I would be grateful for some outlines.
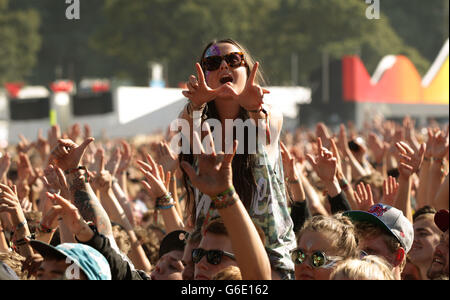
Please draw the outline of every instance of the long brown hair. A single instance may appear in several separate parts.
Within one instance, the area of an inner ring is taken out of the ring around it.
[[[240,198],[247,210],[249,211],[257,185],[253,171],[256,165],[256,154],[248,154],[248,130],[245,130],[244,138],[245,142],[244,148],[245,150],[244,154],[236,154],[232,162],[233,180],[233,184]],[[231,39],[225,39],[217,41],[213,41],[207,45],[203,51],[199,61],[201,65],[204,57],[208,49],[212,46],[217,44],[226,43],[234,45],[243,53],[245,58],[248,78],[255,63],[247,49],[237,42]],[[196,223],[196,214],[195,195],[193,187],[189,183],[187,174],[183,171],[183,184],[186,190],[186,210],[191,213],[193,225]],[[219,114],[214,101],[209,102],[203,112],[202,120],[213,119],[220,120]],[[249,113],[241,107],[237,119],[240,119],[244,122],[250,118]],[[180,161],[186,161],[191,164],[194,162],[194,156],[191,154],[186,154],[180,153]],[[255,83],[261,85],[265,84],[264,77],[260,67],[255,78]],[[234,131],[234,139],[237,137]],[[191,206],[192,211],[189,210]]]

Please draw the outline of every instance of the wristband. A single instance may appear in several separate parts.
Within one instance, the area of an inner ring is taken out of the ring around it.
[[[236,192],[234,188],[235,187],[230,187],[230,188],[216,196],[211,198],[212,202],[211,205],[213,209],[218,209],[218,210],[227,208],[231,206],[236,203],[237,200],[234,196]]]
[[[85,171],[85,174],[82,175],[85,177],[85,181],[87,184],[90,180],[89,173],[86,167],[84,166],[79,166],[79,167],[67,170],[64,173],[67,175],[78,172],[78,171],[83,170]]]
[[[155,208],[158,210],[167,210],[172,208],[173,206],[174,208],[174,203],[172,203],[166,206],[156,206]]]
[[[157,198],[156,201],[156,206],[165,206],[170,205],[173,201],[173,197],[171,193],[170,192],[165,195]]]
[[[22,246],[28,244],[30,241],[35,239],[35,238],[34,234],[33,234],[29,236],[26,236],[22,239],[18,240],[17,239],[14,243],[15,246]]]
[[[48,234],[52,233],[56,231],[56,229],[52,229],[46,226],[41,223],[40,222],[38,229],[41,233],[44,233]]]
[[[342,188],[340,189],[347,190],[349,187],[348,181],[344,178],[340,180],[339,181],[339,186]]]

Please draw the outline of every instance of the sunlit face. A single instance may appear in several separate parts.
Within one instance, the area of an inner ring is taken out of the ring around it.
[[[447,230],[441,237],[440,243],[436,247],[431,265],[427,275],[431,280],[441,275],[449,276],[449,231]]]
[[[297,263],[295,266],[295,276],[297,280],[329,280],[331,274],[337,265],[337,262],[334,266],[326,268],[316,268],[312,267],[310,262],[311,256],[314,252],[319,251],[324,252],[328,256],[339,256],[338,251],[333,245],[334,240],[335,236],[327,232],[317,232],[307,231],[303,233],[298,242],[298,248],[302,249],[307,255],[307,259],[305,263],[298,265]]]
[[[211,280],[217,273],[230,266],[237,266],[236,261],[226,256],[223,256],[220,264],[216,265],[213,265],[207,262],[206,254],[195,266],[195,280]],[[224,235],[215,234],[208,232],[206,232],[201,241],[199,247],[205,250],[220,250],[228,252],[233,253],[230,238]]]
[[[175,250],[168,253],[161,257],[151,275],[152,280],[182,280],[182,273],[184,268],[181,260],[183,256],[183,251]]]
[[[412,262],[418,265],[425,265],[430,266],[436,246],[439,244],[441,232],[434,222],[434,214],[427,214],[422,216],[421,216],[415,221],[413,225],[414,229],[414,242],[411,251],[409,252],[409,256]]]
[[[395,265],[396,257],[396,253],[392,253],[388,247],[382,235],[379,235],[372,238],[366,237],[360,239],[358,248],[363,251],[369,255],[374,255],[382,257],[392,265]]]
[[[45,259],[41,264],[37,272],[36,277],[37,280],[61,280],[66,279],[65,273],[70,264],[67,264],[65,259],[59,260],[55,260]],[[87,280],[87,278],[83,271],[80,270],[80,278],[73,278],[76,279],[83,280]]]
[[[184,269],[182,273],[183,280],[194,280],[195,270],[195,265],[192,260],[192,250],[199,247],[199,243],[196,243],[188,242],[185,247],[184,253],[183,255],[182,262],[184,266]]]
[[[244,66],[233,68],[228,65],[224,59],[221,64],[219,69],[214,71],[205,71],[205,76],[207,84],[210,88],[215,89],[225,84],[224,81],[223,83],[224,78],[229,78],[231,87],[239,94],[244,90],[246,84],[247,78],[247,68]],[[242,52],[239,48],[232,44],[226,43],[219,43],[211,46],[205,53],[205,57],[214,56],[223,56],[235,52]]]

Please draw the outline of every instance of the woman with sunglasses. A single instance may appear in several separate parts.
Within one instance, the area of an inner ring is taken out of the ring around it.
[[[306,222],[298,235],[298,248],[292,251],[292,259],[295,264],[295,276],[297,280],[329,280],[332,272],[341,262],[347,259],[358,258],[357,241],[355,233],[355,228],[349,219],[341,214],[331,216],[316,216]]]
[[[241,146],[232,163],[233,184],[239,197],[254,223],[262,228],[266,237],[265,245],[272,262],[275,277],[286,279],[294,279],[294,266],[290,258],[290,250],[296,247],[292,221],[287,208],[282,165],[279,144],[279,138],[283,122],[282,114],[263,104],[264,96],[270,92],[259,85],[264,83],[262,74],[259,70],[259,63],[255,63],[247,50],[234,40],[228,39],[208,44],[202,54],[200,61],[196,64],[197,76],[191,76],[187,84],[188,90],[183,91],[183,95],[190,100],[180,116],[191,124],[191,137],[193,124],[208,121],[215,123],[214,134],[216,143],[225,146],[233,140],[238,140]],[[211,208],[211,198],[192,186],[185,173],[184,186],[188,192],[187,206],[194,224],[201,226],[198,220],[203,218],[207,220],[218,215],[217,210]],[[225,139],[227,120],[248,124],[254,121],[242,135],[238,134],[239,127]],[[181,153],[180,160],[198,166],[192,154]],[[265,133],[265,137],[259,136],[253,139],[250,132]]]

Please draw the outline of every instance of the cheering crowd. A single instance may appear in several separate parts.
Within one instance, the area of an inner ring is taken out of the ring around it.
[[[315,129],[299,128],[294,131],[283,130],[283,118],[275,108],[264,105],[264,95],[271,92],[260,86],[264,84],[260,66],[240,44],[231,39],[208,43],[196,65],[197,76],[192,75],[183,94],[189,100],[179,118],[189,124],[190,131],[183,133],[180,143],[187,141],[187,147],[173,148],[176,132],[136,137],[128,140],[93,139],[89,125],[76,124],[64,132],[57,126],[51,127],[45,138],[40,130],[35,142],[21,136],[21,142],[1,151],[0,166],[0,279],[177,280],[448,280],[449,174],[449,128],[435,122],[419,127],[407,116],[401,124],[376,116],[358,129],[350,122],[335,129],[319,122]],[[246,121],[264,134],[252,140],[250,126],[241,136],[236,128],[228,136],[223,134],[229,119]]]

